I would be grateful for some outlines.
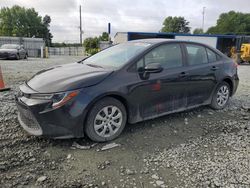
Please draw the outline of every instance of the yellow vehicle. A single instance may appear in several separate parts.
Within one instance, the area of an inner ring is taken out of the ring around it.
[[[240,53],[241,60],[244,62],[246,62],[250,63],[250,43],[243,43],[241,46],[241,52],[240,50],[241,55]]]
[[[244,63],[242,62],[246,62],[250,63],[250,43],[244,43],[240,46],[240,50],[237,50],[235,46],[231,47],[230,51],[230,55],[229,56],[233,59],[239,64]]]

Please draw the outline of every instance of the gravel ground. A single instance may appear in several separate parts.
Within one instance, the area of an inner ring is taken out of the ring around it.
[[[14,94],[17,90],[18,85],[38,71],[44,68],[65,63],[73,62],[81,59],[81,57],[57,57],[48,59],[31,59],[23,61],[0,61],[6,84],[12,87],[11,91],[0,93],[0,187],[123,187],[136,187],[140,188],[155,187],[250,187],[250,79],[249,75],[250,66],[244,65],[239,67],[240,84],[237,92],[226,109],[219,111],[212,110],[208,107],[203,107],[188,111],[174,114],[132,125],[127,125],[122,135],[114,141],[119,147],[104,151],[100,149],[107,144],[99,144],[95,145],[87,139],[54,140],[35,137],[26,134],[17,122],[17,112],[14,101]]]

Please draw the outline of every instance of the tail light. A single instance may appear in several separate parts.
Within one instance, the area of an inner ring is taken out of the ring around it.
[[[234,62],[233,65],[233,67],[237,68],[239,66],[237,62]]]

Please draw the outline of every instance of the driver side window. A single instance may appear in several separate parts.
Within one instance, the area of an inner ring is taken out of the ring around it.
[[[159,63],[165,69],[173,68],[182,66],[182,53],[181,48],[179,44],[165,44],[155,48],[144,56],[142,59],[137,62],[137,69],[145,66],[152,63]]]

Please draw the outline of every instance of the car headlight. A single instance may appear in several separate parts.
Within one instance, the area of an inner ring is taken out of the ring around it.
[[[55,109],[60,107],[67,103],[68,101],[75,97],[79,94],[79,91],[68,91],[70,92],[66,92],[51,94],[31,94],[29,98],[43,100],[48,100],[52,101],[52,108]]]
[[[62,106],[68,102],[70,100],[78,95],[79,91],[72,91],[68,92],[55,94],[53,95],[52,99],[53,105],[52,103],[52,108],[58,108]]]
[[[44,100],[48,100],[52,99],[53,95],[54,94],[40,94],[36,93],[34,94],[27,94],[30,96],[27,98],[36,99]]]

